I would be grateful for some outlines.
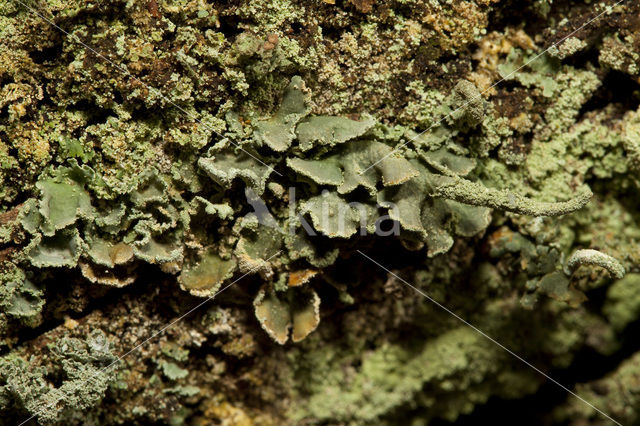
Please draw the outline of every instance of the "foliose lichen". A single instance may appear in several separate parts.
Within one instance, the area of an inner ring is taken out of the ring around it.
[[[98,0],[88,2],[0,3],[0,412],[7,416],[63,424],[186,423],[283,424],[410,424],[483,415],[478,406],[508,406],[504,401],[548,394],[543,378],[433,305],[396,277],[402,277],[546,372],[570,371],[577,393],[624,423],[636,423],[635,347],[629,338],[640,316],[636,298],[639,230],[636,205],[640,159],[638,3],[626,1],[607,11],[607,3],[533,1],[516,5],[490,0],[434,2],[365,0],[305,2],[290,0],[222,3]],[[603,417],[578,401],[559,398],[532,415],[537,421],[598,422]],[[394,273],[388,274],[356,253],[365,251]],[[582,368],[585,353],[599,368]],[[134,351],[130,350],[159,330],[164,331]]]

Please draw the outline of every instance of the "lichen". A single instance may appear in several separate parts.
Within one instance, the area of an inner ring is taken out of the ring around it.
[[[625,274],[625,269],[616,259],[606,254],[600,252],[596,250],[587,249],[585,250],[579,250],[573,253],[568,259],[565,267],[567,272],[571,272],[581,265],[594,265],[599,266],[608,270],[614,278],[619,279],[623,278]]]
[[[112,364],[115,359],[105,335],[100,330],[96,330],[85,340],[74,338],[63,338],[48,346],[50,365],[31,365],[22,357],[11,355],[0,358],[1,369],[0,378],[1,382],[0,393],[4,407],[15,406],[25,411],[45,424],[64,421],[64,417],[75,410],[83,410],[94,405],[104,397],[104,393],[115,378]],[[51,377],[57,377],[61,384],[55,386],[51,386]],[[51,371],[52,366],[55,370]]]
[[[498,412],[511,424],[530,416],[533,423],[598,423],[606,418],[577,399],[563,400],[539,372],[544,372],[626,425],[637,422],[633,332],[640,317],[636,293],[640,259],[637,199],[640,163],[638,2],[615,2],[362,0],[305,2],[297,0],[215,2],[74,0],[66,2],[0,2],[0,411],[6,418],[60,424],[428,424],[434,421],[484,423],[483,413]],[[451,311],[538,368],[538,373],[455,318]]]

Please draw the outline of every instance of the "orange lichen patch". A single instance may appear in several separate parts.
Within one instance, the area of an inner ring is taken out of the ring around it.
[[[227,354],[241,358],[244,357],[250,356],[255,354],[257,347],[256,341],[253,336],[249,334],[245,334],[237,338],[232,339],[226,343],[222,347],[222,351]]]
[[[479,60],[478,69],[483,69],[495,71],[501,62],[500,57],[505,56],[516,46],[524,50],[537,49],[534,41],[522,30],[513,30],[509,29],[505,35],[497,32],[493,32],[483,39],[479,44],[479,49],[473,55],[473,59]]]
[[[0,89],[0,109],[7,105],[12,115],[16,118],[21,118],[27,114],[27,107],[33,104],[37,101],[43,99],[42,89],[23,83],[9,83]]]
[[[289,274],[288,283],[288,287],[297,287],[309,282],[312,278],[318,274],[318,271],[313,269],[305,269],[307,270],[294,271]]]
[[[157,2],[154,0],[152,0],[147,3],[147,9],[152,16],[157,19],[160,19],[162,16],[159,10]]]
[[[443,45],[448,49],[458,49],[470,43],[474,40],[475,36],[474,32],[479,28],[486,28],[488,21],[488,11],[489,9],[473,2],[461,1],[452,3],[446,14],[440,8],[430,8],[430,12],[422,18],[423,22],[427,24],[437,32],[443,36],[442,41]]]
[[[532,129],[534,125],[534,123],[531,119],[528,114],[522,112],[516,116],[510,119],[509,126],[513,129],[521,133],[524,133]]]
[[[6,261],[6,260],[10,259],[17,250],[18,249],[10,247],[5,249],[0,250],[0,262]]]
[[[47,133],[43,132],[35,125],[27,124],[26,126],[15,130],[11,135],[12,143],[13,147],[17,150],[17,155],[20,160],[31,162],[34,164],[44,164],[50,160],[50,143]]]

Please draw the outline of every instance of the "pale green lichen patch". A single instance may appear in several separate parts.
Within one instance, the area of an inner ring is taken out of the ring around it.
[[[426,383],[437,384],[444,400],[448,392],[455,392],[457,388],[472,387],[473,377],[478,378],[490,373],[494,367],[491,358],[497,355],[497,350],[470,329],[458,328],[442,335],[428,344],[407,350],[397,345],[386,344],[363,358],[361,367],[355,372],[347,384],[340,379],[341,374],[323,369],[312,375],[312,395],[303,406],[290,409],[296,419],[300,421],[307,417],[318,419],[337,419],[346,423],[356,418],[362,421],[374,422],[385,413],[410,401],[415,394],[421,390]],[[320,361],[323,355],[329,355],[326,350],[318,349],[319,353],[312,357]],[[472,376],[466,379],[459,377],[463,371]],[[426,403],[432,407],[437,403],[433,400]],[[368,392],[367,389],[376,389],[376,392]],[[446,403],[438,409],[446,409]]]
[[[316,183],[336,186],[339,193],[344,194],[354,191],[360,186],[375,194],[377,181],[382,181],[383,185],[388,186],[399,185],[416,176],[418,172],[413,167],[406,159],[394,152],[392,148],[381,142],[370,140],[350,141],[346,147],[319,160],[306,160],[298,158],[289,159],[287,163],[294,171],[310,178]]]
[[[114,287],[124,287],[133,283],[136,279],[138,275],[136,273],[133,265],[128,265],[125,267],[111,269],[85,261],[79,259],[78,264],[82,276],[93,283],[97,283]]]
[[[375,184],[380,179],[386,185],[397,185],[405,182],[416,176],[417,172],[409,162],[386,144],[376,141],[358,141],[348,145],[343,153],[338,153],[344,173],[344,182],[338,189],[338,193],[345,194],[351,192],[361,186],[373,193],[376,191]]]
[[[296,299],[292,302],[291,311],[292,321],[293,325],[292,330],[291,339],[294,343],[301,341],[318,327],[320,320],[320,297],[312,290],[302,294],[298,294]]]
[[[241,235],[234,251],[234,255],[238,261],[239,270],[243,273],[259,273],[264,277],[271,277],[273,273],[272,263],[268,260],[280,251],[283,241],[283,232],[280,228],[269,227],[259,224],[257,217],[254,215],[248,215],[241,219],[239,225],[239,231]]]
[[[491,208],[525,214],[553,216],[566,214],[583,207],[591,194],[585,189],[575,200],[557,203],[535,202],[518,194],[484,187],[474,173],[481,166],[468,149],[453,141],[459,130],[441,127],[432,134],[418,136],[407,129],[385,126],[368,116],[358,121],[342,117],[308,116],[311,96],[300,77],[294,77],[284,92],[283,100],[275,114],[267,119],[251,118],[253,133],[239,113],[226,113],[228,133],[204,153],[186,155],[218,186],[208,187],[205,180],[194,186],[196,169],[190,168],[188,180],[183,178],[184,162],[168,177],[153,166],[128,179],[132,186],[126,190],[87,166],[55,169],[53,181],[39,181],[40,200],[27,202],[20,217],[24,228],[34,236],[26,251],[33,266],[79,266],[84,277],[91,281],[121,287],[134,281],[137,261],[160,265],[163,271],[177,275],[182,288],[198,296],[211,296],[238,270],[241,274],[258,274],[278,291],[284,289],[289,262],[303,260],[316,267],[327,267],[337,260],[341,247],[315,247],[320,238],[351,240],[371,234],[399,237],[405,247],[415,250],[426,246],[426,254],[431,257],[448,252],[457,237],[479,236],[491,223]],[[465,129],[479,127],[486,119],[476,88],[468,82],[457,85],[448,101],[448,108],[461,110],[453,122]],[[268,327],[279,342],[293,327],[296,342],[317,326],[317,295],[312,296],[289,323],[281,319]],[[227,239],[219,242],[208,233],[214,222],[229,227]],[[120,207],[105,207],[104,199],[112,199],[114,190],[122,200]],[[286,178],[290,184],[303,183],[300,194],[285,193]],[[246,203],[229,195],[244,184]],[[188,190],[210,188],[206,197]],[[235,218],[246,207],[255,211]],[[82,233],[71,227],[82,222]],[[282,208],[285,201],[290,202],[290,209]],[[274,168],[289,167],[281,173]]]
[[[307,114],[304,83],[301,78],[296,76],[291,81],[285,92],[282,102],[277,112],[271,119],[264,121],[258,121],[255,125],[254,137],[258,145],[265,145],[277,152],[287,151],[295,137],[295,130],[297,122]]]
[[[298,158],[289,158],[287,161],[287,165],[296,172],[302,175],[311,178],[314,182],[323,185],[341,186],[344,180],[342,171],[338,161],[334,159],[330,158],[326,160],[306,160]]]
[[[71,267],[75,266],[80,256],[82,247],[82,241],[76,229],[69,229],[60,231],[53,236],[36,235],[30,244],[25,248],[25,253],[31,264],[37,267]]]
[[[134,254],[133,248],[129,245],[122,242],[115,243],[95,236],[90,236],[85,239],[87,246],[87,254],[92,261],[98,265],[104,266],[112,268],[117,265],[125,264],[133,260]]]
[[[310,264],[319,268],[324,268],[333,264],[339,256],[340,249],[332,245],[321,247],[316,243],[316,239],[307,235],[306,230],[302,229],[298,229],[293,233],[285,236],[285,245],[292,260],[304,259]]]
[[[40,213],[45,219],[43,225],[41,225],[44,235],[51,236],[57,231],[66,227],[74,223],[79,215],[86,217],[91,216],[91,207],[89,195],[84,190],[81,186],[75,183],[58,183],[50,181],[41,181],[36,184],[37,188],[41,191],[40,208]]]
[[[140,233],[143,237],[141,240],[134,242],[133,254],[138,258],[149,263],[166,263],[178,261],[183,258],[183,252],[184,248],[179,236],[173,235],[158,237],[151,235],[152,231],[144,224],[140,229]]]
[[[461,235],[470,236],[477,234],[487,227],[491,219],[490,210],[483,207],[467,206],[450,200],[426,199],[425,194],[437,194],[434,190],[443,177],[432,173],[424,166],[414,161],[413,167],[420,171],[420,176],[397,188],[386,189],[378,194],[378,202],[384,206],[393,204],[397,207],[389,210],[390,217],[400,223],[401,227],[413,235],[417,236],[418,241],[427,243],[429,256],[447,252],[453,243],[453,239],[447,229],[453,229]]]
[[[622,330],[637,318],[640,313],[640,275],[636,273],[630,273],[623,278],[617,281],[608,289],[606,302],[603,308],[603,312],[616,330]]]
[[[350,206],[341,196],[335,193],[326,192],[311,198],[301,205],[301,211],[310,216],[314,227],[323,234],[330,237],[348,238],[359,231],[361,224],[361,212],[355,207]],[[364,222],[366,224],[367,219],[365,215]],[[366,216],[367,211],[363,211]]]
[[[212,179],[224,187],[229,187],[236,178],[242,179],[245,183],[253,188],[261,194],[264,190],[267,180],[273,169],[267,165],[255,155],[243,151],[237,154],[227,153],[214,154],[210,157],[206,158],[204,157],[199,159],[198,164]]]
[[[174,381],[178,380],[183,379],[188,376],[189,373],[188,370],[181,368],[174,362],[162,362],[161,367],[164,375],[170,380]]]
[[[291,317],[288,304],[273,293],[268,293],[262,290],[254,301],[255,312],[256,316],[262,327],[277,343],[284,344],[288,340],[289,334],[289,330],[291,326]]]
[[[307,119],[300,123],[296,128],[296,132],[302,151],[306,151],[319,146],[324,146],[333,147],[364,135],[369,130],[374,126],[375,121],[372,117],[368,117],[360,121],[356,121],[341,117],[319,116],[315,116]]]

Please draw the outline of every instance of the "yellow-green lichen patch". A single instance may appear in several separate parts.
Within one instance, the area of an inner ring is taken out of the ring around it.
[[[268,293],[263,290],[259,293],[254,302],[255,314],[263,329],[268,333],[271,338],[280,344],[285,344],[289,337],[289,330],[291,326],[291,317],[288,304],[273,293]]]
[[[291,329],[291,339],[294,343],[302,340],[317,328],[320,321],[319,309],[320,299],[314,291],[309,289],[295,290],[290,290],[282,294],[264,289],[262,289],[254,301],[255,314],[262,327],[272,339],[282,345],[289,340],[289,333]]]
[[[179,278],[182,288],[194,294],[209,294],[213,295],[220,287],[224,281],[232,276],[236,268],[236,262],[232,259],[225,260],[220,257],[213,248],[208,248],[198,259],[194,264],[184,266]]]

